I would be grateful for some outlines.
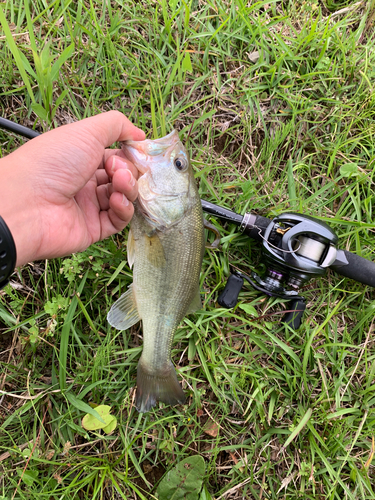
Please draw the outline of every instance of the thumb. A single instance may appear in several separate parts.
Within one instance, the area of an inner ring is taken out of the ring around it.
[[[145,139],[145,133],[140,129],[131,123],[129,119],[119,111],[109,111],[76,122],[70,123],[49,131],[23,144],[16,152],[28,154],[30,152],[35,152],[35,148],[40,149],[38,159],[40,164],[44,151],[49,157],[56,149],[61,156],[58,146],[64,145],[64,153],[72,152],[74,145],[79,150],[83,151],[87,154],[89,158],[94,158],[94,163],[101,160],[103,154],[103,150],[118,141],[132,140],[141,141]],[[100,160],[96,156],[100,156]]]
[[[145,133],[140,129],[131,123],[129,119],[119,111],[109,111],[83,120],[70,125],[68,126],[72,127],[77,124],[80,128],[80,132],[86,132],[93,135],[98,142],[105,148],[110,146],[117,141],[131,140],[140,141],[145,139]]]

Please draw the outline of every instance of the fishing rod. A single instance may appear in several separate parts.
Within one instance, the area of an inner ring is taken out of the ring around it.
[[[281,320],[295,329],[299,328],[306,305],[306,301],[299,293],[299,289],[311,279],[324,276],[329,268],[337,273],[371,287],[375,287],[375,263],[348,251],[339,249],[337,235],[327,224],[313,217],[302,214],[290,212],[283,213],[273,219],[267,218],[250,212],[243,215],[201,199],[203,211],[224,221],[233,223],[239,227],[241,232],[262,244],[262,259],[267,271],[261,276],[254,272],[250,276],[237,271],[231,274],[223,291],[218,298],[218,303],[225,308],[233,308],[237,303],[239,294],[246,279],[253,288],[268,295],[288,300],[290,304],[289,310]],[[37,137],[40,133],[0,117],[0,127],[28,138]]]
[[[30,139],[34,138],[40,135],[40,133],[34,130],[24,126],[18,124],[2,117],[0,117],[0,128],[10,131],[27,138]]]

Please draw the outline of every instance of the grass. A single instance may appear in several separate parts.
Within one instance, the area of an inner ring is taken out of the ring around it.
[[[115,332],[105,322],[109,306],[133,279],[125,260],[126,232],[69,258],[31,264],[17,271],[10,286],[0,293],[0,419],[0,499],[155,498],[157,485],[166,472],[188,456],[201,455],[206,462],[205,485],[199,499],[374,499],[374,402],[375,346],[373,338],[374,296],[371,289],[333,273],[304,287],[308,308],[299,332],[280,326],[280,313],[286,304],[245,287],[240,296],[240,306],[230,311],[218,307],[216,300],[232,267],[247,272],[261,268],[259,245],[229,226],[212,219],[222,233],[221,250],[206,250],[201,277],[205,308],[182,322],[174,341],[172,357],[178,367],[189,401],[185,407],[159,408],[140,416],[133,407],[136,366],[142,347],[139,324],[127,332]],[[0,111],[3,116],[41,131],[109,109],[119,109],[155,138],[176,127],[188,142],[202,197],[239,212],[252,211],[271,217],[289,209],[325,219],[339,235],[339,246],[373,260],[373,219],[375,148],[374,95],[374,2],[327,1],[246,2],[242,0],[126,2],[19,1],[0,4]],[[87,432],[81,425],[83,403],[108,404],[119,421],[114,433]],[[23,140],[0,130],[1,157],[7,155]]]

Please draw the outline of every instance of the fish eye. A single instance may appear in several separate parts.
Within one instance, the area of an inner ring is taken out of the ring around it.
[[[178,157],[178,158],[175,159],[174,162],[175,167],[180,171],[182,171],[186,168],[187,164],[187,161],[183,158]]]

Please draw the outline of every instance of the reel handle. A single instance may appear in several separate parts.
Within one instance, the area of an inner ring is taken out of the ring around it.
[[[243,277],[248,279],[246,275],[242,275],[238,273],[232,273],[228,279],[225,287],[223,291],[217,299],[218,304],[223,307],[229,309],[234,308],[238,301],[238,297],[243,285],[244,281]],[[301,296],[291,301],[288,311],[280,322],[288,324],[292,328],[296,330],[300,327],[303,315],[306,308],[306,302]]]
[[[306,301],[301,298],[290,301],[289,311],[283,316],[282,323],[288,324],[292,328],[295,330],[299,329],[302,321],[302,317],[306,308]]]
[[[239,294],[242,288],[244,282],[243,278],[239,275],[234,273],[235,274],[231,274],[227,281],[226,285],[223,291],[220,295],[217,300],[220,306],[229,309],[233,308],[237,303]]]

